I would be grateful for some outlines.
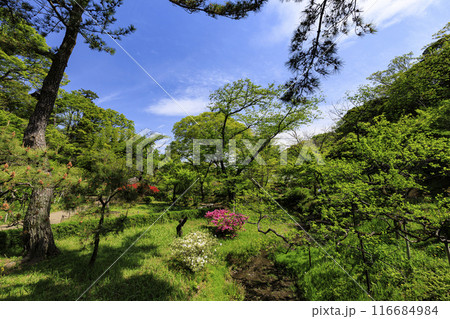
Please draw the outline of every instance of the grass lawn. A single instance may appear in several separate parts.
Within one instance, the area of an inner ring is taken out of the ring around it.
[[[248,225],[246,231],[240,232],[238,237],[232,240],[222,238],[217,248],[217,262],[196,273],[192,273],[171,264],[169,246],[175,237],[176,222],[169,222],[162,224],[156,224],[118,261],[109,270],[81,299],[86,300],[243,300],[243,288],[233,281],[229,274],[230,265],[226,260],[238,260],[243,262],[258,254],[261,249],[267,248],[270,242],[278,242],[273,237],[260,234],[253,225]],[[74,237],[58,240],[57,245],[63,254],[35,265],[21,266],[9,272],[3,272],[0,278],[0,300],[75,300],[125,251],[148,227],[130,228],[117,235],[110,235],[102,238],[97,262],[92,269],[87,266],[93,246],[84,246],[79,237]],[[184,234],[197,230],[206,230],[206,220],[202,219],[189,220],[183,229]]]

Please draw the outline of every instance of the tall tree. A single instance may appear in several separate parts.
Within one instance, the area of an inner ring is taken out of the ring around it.
[[[34,111],[30,117],[28,125],[24,133],[23,144],[28,147],[42,149],[46,148],[45,132],[55,103],[68,61],[77,42],[77,35],[81,33],[91,48],[100,51],[113,52],[100,37],[100,33],[107,32],[117,39],[133,31],[133,26],[111,30],[111,26],[115,21],[114,16],[117,8],[121,5],[123,1],[96,1],[82,0],[74,1],[60,0],[34,1],[4,0],[0,2],[2,8],[10,14],[11,20],[24,20],[30,25],[34,27],[43,35],[64,30],[64,37],[58,48],[50,55],[51,65],[41,87]],[[59,252],[54,242],[49,220],[49,214],[53,192],[52,188],[43,188],[41,189],[34,189],[24,222],[24,230],[27,235],[25,243],[26,259],[38,259],[57,254]]]
[[[266,87],[259,86],[246,79],[227,84],[210,95],[210,111],[195,117],[187,117],[174,125],[173,131],[176,141],[174,149],[178,149],[183,156],[195,166],[206,174],[210,172],[212,163],[219,172],[225,185],[228,200],[233,198],[237,179],[249,168],[251,164],[260,161],[262,152],[269,149],[271,142],[281,133],[296,129],[314,119],[318,99],[313,98],[299,102],[286,102],[279,99],[285,88],[271,84]],[[215,139],[214,145],[201,147],[207,152],[199,152],[201,159],[195,160],[196,152],[193,143],[193,139]],[[205,154],[216,153],[216,146],[220,156],[207,160]]]

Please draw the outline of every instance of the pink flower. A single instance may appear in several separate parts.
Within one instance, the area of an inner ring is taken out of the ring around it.
[[[216,228],[216,232],[222,235],[230,235],[232,238],[236,236],[236,232],[241,229],[248,217],[238,213],[228,211],[224,209],[218,209],[206,213],[205,216],[214,226]]]

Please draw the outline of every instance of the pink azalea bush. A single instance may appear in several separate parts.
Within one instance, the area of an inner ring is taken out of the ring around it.
[[[248,219],[248,217],[244,215],[239,213],[231,212],[225,209],[217,209],[211,212],[207,212],[205,216],[213,226],[217,234],[223,236],[229,236],[233,238],[237,235],[237,231],[240,230]]]

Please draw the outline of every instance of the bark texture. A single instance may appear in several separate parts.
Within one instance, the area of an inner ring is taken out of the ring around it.
[[[78,34],[83,12],[81,8],[76,7],[70,20],[73,24],[68,26],[63,40],[57,52],[54,56],[48,73],[43,82],[39,98],[24,134],[24,146],[34,148],[46,148],[45,133],[49,119],[52,113],[60,85],[63,78],[66,67],[76,43],[77,36]]]
[[[42,259],[59,254],[59,251],[55,244],[50,224],[50,206],[53,194],[53,190],[50,188],[45,188],[43,189],[35,189],[33,190],[30,202],[24,222],[25,246],[25,261],[33,261]]]

